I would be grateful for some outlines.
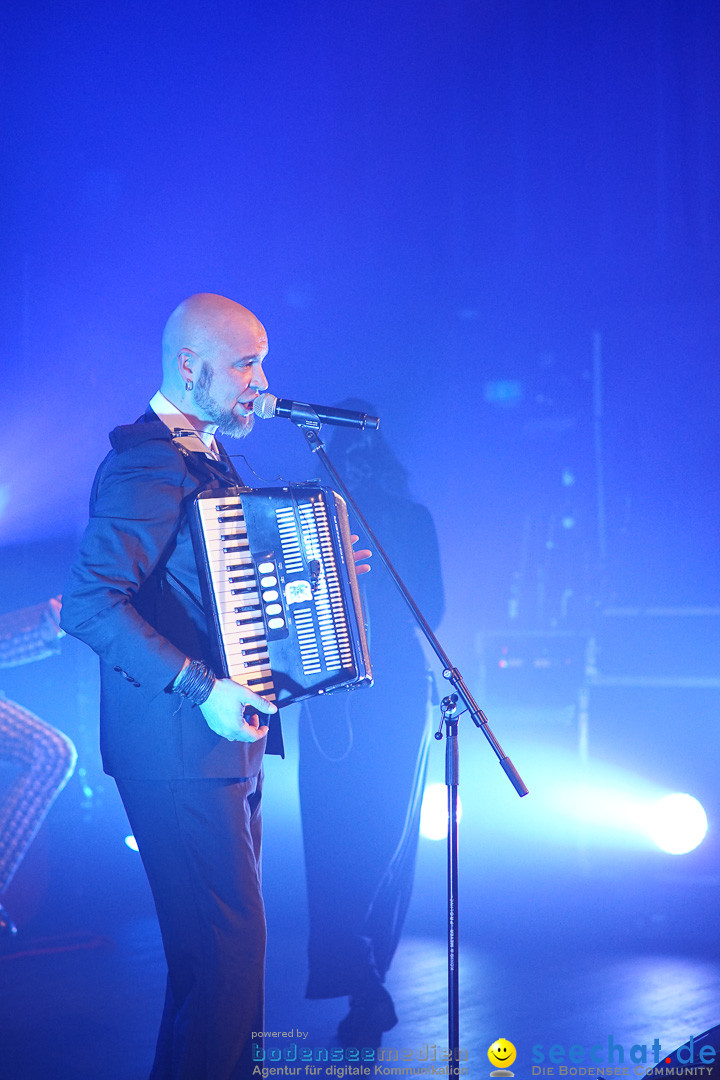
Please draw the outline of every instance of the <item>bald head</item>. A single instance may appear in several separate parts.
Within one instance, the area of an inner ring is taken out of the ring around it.
[[[264,328],[254,314],[238,303],[218,294],[200,293],[187,298],[173,311],[165,327],[162,340],[163,394],[187,416],[200,426],[216,425],[226,434],[245,434],[252,427],[252,400],[268,386],[261,366],[267,351],[267,336]]]
[[[169,317],[163,332],[162,345],[163,372],[167,375],[169,367],[175,367],[178,354],[185,349],[200,355],[221,347],[231,346],[248,334],[256,335],[259,330],[265,336],[264,328],[250,311],[238,303],[220,295],[209,293],[198,293],[181,302]]]

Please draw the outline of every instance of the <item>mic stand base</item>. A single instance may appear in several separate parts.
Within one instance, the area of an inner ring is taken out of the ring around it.
[[[448,821],[447,846],[447,934],[448,1018],[448,1047],[451,1063],[457,1063],[460,1058],[459,1033],[459,969],[458,920],[458,791],[459,781],[458,696],[454,694],[443,699],[441,706],[442,720],[434,738],[441,740],[445,728],[445,782],[447,789]]]

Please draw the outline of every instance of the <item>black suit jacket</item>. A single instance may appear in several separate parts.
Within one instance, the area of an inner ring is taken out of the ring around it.
[[[258,773],[267,741],[267,753],[283,753],[279,714],[269,717],[270,735],[258,743],[229,742],[210,730],[200,710],[170,689],[186,657],[211,663],[211,650],[187,515],[188,507],[198,490],[239,483],[228,461],[218,462],[203,454],[184,451],[173,442],[170,430],[149,410],[139,423],[116,428],[110,435],[112,449],[101,465],[92,488],[89,523],[63,595],[61,626],[70,634],[84,641],[99,655],[101,664],[101,750],[106,773],[130,779],[161,779],[252,776]]]

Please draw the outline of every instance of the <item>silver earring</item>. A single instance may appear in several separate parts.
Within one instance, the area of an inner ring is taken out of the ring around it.
[[[185,379],[185,390],[189,392],[193,389],[193,381],[189,379]]]

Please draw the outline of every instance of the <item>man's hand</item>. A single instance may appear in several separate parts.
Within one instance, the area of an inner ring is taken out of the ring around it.
[[[353,551],[353,555],[355,563],[356,574],[359,575],[369,572],[371,570],[371,566],[361,561],[368,559],[372,556],[372,551],[367,549],[357,551]],[[358,535],[352,534],[351,541],[354,545],[359,539]]]
[[[268,725],[260,725],[260,719],[257,713],[249,713],[245,718],[243,709],[247,704],[259,713],[270,714],[277,712],[277,706],[252,691],[230,679],[218,679],[206,702],[199,706],[208,725],[215,733],[230,741],[254,742],[265,737],[268,732]]]
[[[50,598],[42,615],[42,623],[40,627],[40,634],[42,639],[48,643],[52,643],[65,636],[65,632],[59,628],[61,608],[61,596]]]

